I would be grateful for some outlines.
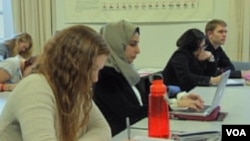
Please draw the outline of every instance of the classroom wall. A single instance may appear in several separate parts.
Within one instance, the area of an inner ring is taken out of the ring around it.
[[[183,32],[189,28],[198,28],[204,31],[205,23],[207,22],[195,22],[165,23],[154,23],[150,24],[150,23],[145,24],[141,23],[139,24],[141,32],[140,41],[141,52],[138,56],[134,63],[137,68],[163,68],[171,55],[176,48],[175,42],[178,38]],[[228,0],[214,0],[214,18],[220,18],[228,22],[229,12],[229,4]],[[55,30],[59,30],[74,24],[69,24],[65,23],[64,19],[64,15],[65,8],[63,2],[60,0],[56,0],[56,25]],[[98,31],[104,23],[102,24],[86,24]],[[224,47],[225,51],[228,49]]]

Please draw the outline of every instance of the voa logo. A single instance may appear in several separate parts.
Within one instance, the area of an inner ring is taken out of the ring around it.
[[[244,129],[226,129],[226,132],[228,136],[246,136],[246,133]]]

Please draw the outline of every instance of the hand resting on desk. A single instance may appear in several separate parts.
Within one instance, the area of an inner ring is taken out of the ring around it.
[[[177,100],[177,103],[178,107],[183,108],[181,107],[186,108],[190,108],[194,109],[198,111],[202,109],[204,106],[204,101],[200,96],[200,95],[192,93],[185,95],[181,97],[181,98]]]
[[[250,81],[250,70],[245,70],[240,72],[242,73],[242,79],[243,77],[246,81]]]

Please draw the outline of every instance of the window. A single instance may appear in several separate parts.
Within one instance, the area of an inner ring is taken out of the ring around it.
[[[13,36],[11,35],[15,32],[13,32],[13,23],[12,16],[11,1],[9,0],[0,0],[0,39],[2,39],[6,37]]]
[[[4,0],[0,0],[0,39],[4,37],[4,30],[3,17],[3,10],[2,1]]]

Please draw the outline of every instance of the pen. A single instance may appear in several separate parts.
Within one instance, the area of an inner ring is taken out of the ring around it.
[[[127,131],[127,135],[129,141],[131,138],[130,128],[130,124],[129,117],[126,117],[126,121]]]

